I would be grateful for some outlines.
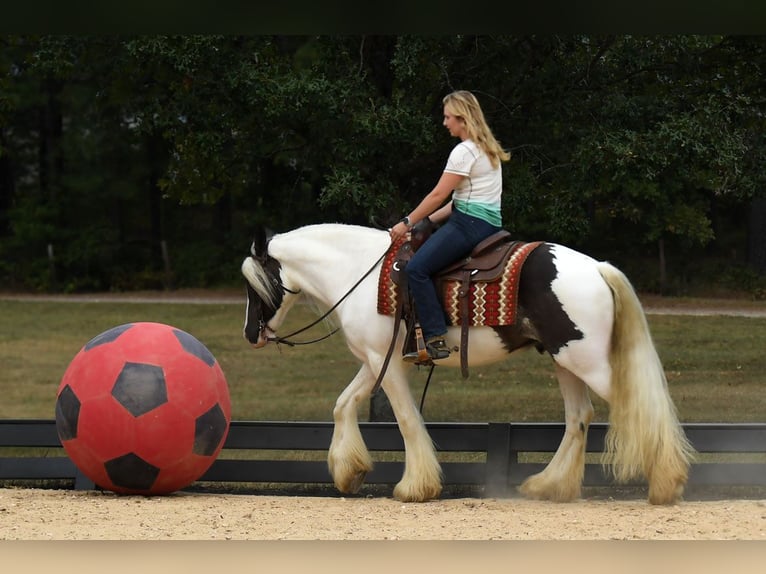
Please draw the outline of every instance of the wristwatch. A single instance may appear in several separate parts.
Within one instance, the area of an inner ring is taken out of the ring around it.
[[[404,223],[407,228],[410,229],[412,228],[409,217],[407,216],[400,220],[400,223]]]

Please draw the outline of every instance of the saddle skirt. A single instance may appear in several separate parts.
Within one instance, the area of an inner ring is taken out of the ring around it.
[[[438,291],[448,320],[452,325],[479,326],[498,326],[515,324],[516,316],[519,279],[521,269],[527,257],[541,242],[508,241],[510,235],[506,232],[501,232],[488,247],[450,266],[436,275]],[[395,314],[401,291],[397,276],[412,255],[411,247],[406,239],[395,244],[384,259],[379,277],[377,310],[379,314],[390,315]],[[467,288],[467,301],[462,300]]]

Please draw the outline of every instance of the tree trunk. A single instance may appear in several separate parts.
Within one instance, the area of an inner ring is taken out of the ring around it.
[[[164,230],[163,205],[162,192],[158,184],[162,173],[161,159],[162,155],[162,142],[159,136],[152,134],[145,139],[145,147],[149,168],[148,172],[147,193],[146,199],[148,207],[150,230],[149,228],[152,262],[152,269],[163,269],[163,287],[168,290],[173,288],[169,266],[169,257]]]
[[[61,151],[60,141],[63,133],[63,123],[60,96],[62,89],[62,85],[60,81],[49,79],[42,85],[47,97],[45,103],[39,110],[39,138],[38,142],[39,184],[42,195],[54,204],[59,194],[60,177],[63,171],[63,157]]]
[[[750,266],[762,276],[766,276],[766,198],[755,198],[751,203],[750,208],[748,232],[748,262]]]
[[[664,243],[664,239],[660,238],[658,241],[659,269],[659,291],[661,295],[664,295],[666,287],[667,276],[666,275],[666,261]]]
[[[38,152],[39,186],[41,201],[47,202],[58,210],[61,193],[61,177],[63,173],[63,156],[61,146],[61,140],[63,133],[63,121],[61,100],[62,82],[52,79],[48,79],[43,82],[42,87],[46,96],[44,104],[38,108]],[[53,243],[48,243],[49,272],[48,286],[49,290],[57,290],[57,281],[53,256]],[[57,215],[55,220],[48,223],[59,224]]]
[[[4,134],[0,131],[0,238],[4,237],[10,234],[10,223],[8,211],[11,206],[15,191],[15,184],[13,176],[11,159],[6,151],[1,151],[7,149]]]

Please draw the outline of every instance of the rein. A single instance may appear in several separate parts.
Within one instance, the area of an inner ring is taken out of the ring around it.
[[[324,336],[308,341],[297,342],[289,340],[289,338],[301,333],[316,325],[328,317],[374,270],[387,255],[394,245],[392,243],[386,250],[360,279],[327,311],[321,316],[309,324],[285,336],[277,336],[268,338],[268,341],[274,342],[278,345],[283,344],[290,346],[306,345],[318,342],[328,338],[339,331],[339,327]],[[292,294],[297,292],[290,291]]]
[[[320,317],[309,324],[285,336],[268,337],[268,341],[293,347],[294,346],[312,344],[328,338],[338,332],[339,328],[336,328],[326,335],[312,340],[299,342],[289,340],[289,338],[308,330],[328,317],[375,269],[394,247],[393,242],[359,280],[329,309]],[[401,320],[401,305],[397,313],[392,341],[381,370],[370,394],[375,394],[379,388],[391,357]],[[427,380],[423,390],[419,409],[422,415],[426,395],[434,369],[435,365],[431,364]],[[284,290],[293,294],[300,293],[283,286]]]

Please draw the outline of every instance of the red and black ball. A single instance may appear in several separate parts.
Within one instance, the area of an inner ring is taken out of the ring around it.
[[[118,326],[103,332],[84,345],[66,369],[58,389],[55,413],[57,432],[67,454],[81,472],[101,488],[124,494],[158,495],[171,493],[186,487],[203,475],[218,456],[229,430],[231,407],[227,383],[221,367],[210,351],[195,337],[184,331],[162,323],[138,322]]]

